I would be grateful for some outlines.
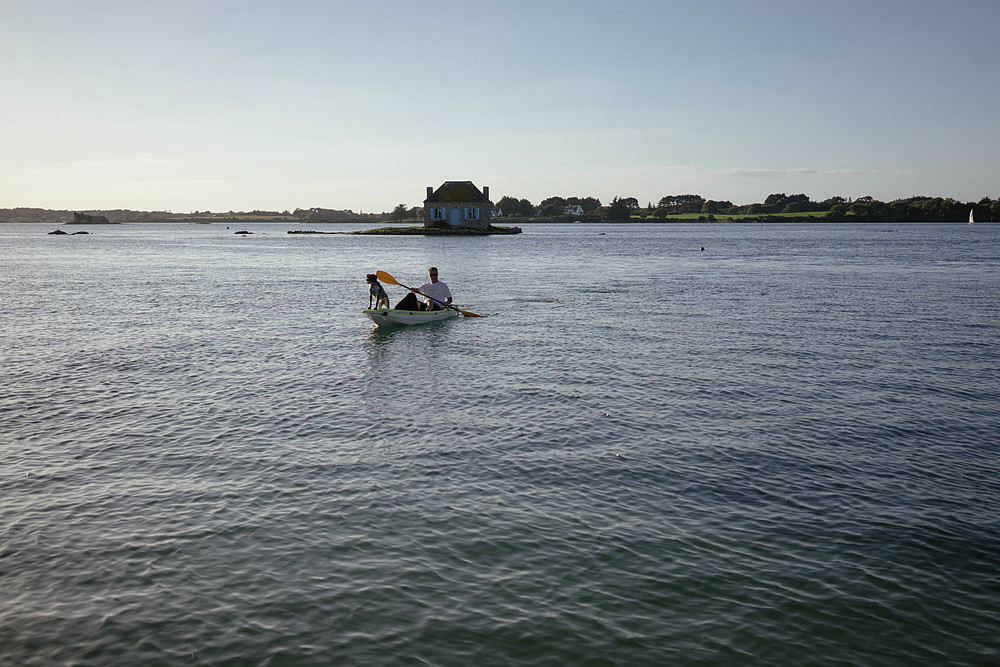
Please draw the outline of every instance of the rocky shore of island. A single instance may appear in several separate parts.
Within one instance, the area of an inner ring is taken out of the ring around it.
[[[383,227],[369,230],[341,231],[293,230],[286,231],[290,234],[336,234],[359,235],[418,235],[441,236],[476,236],[514,234],[522,233],[521,227],[491,226],[485,229],[459,228],[455,229],[445,228],[436,228],[420,226],[404,227]]]

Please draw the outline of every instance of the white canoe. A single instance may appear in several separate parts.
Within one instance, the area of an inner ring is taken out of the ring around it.
[[[377,326],[394,325],[407,325],[420,324],[452,318],[460,315],[459,311],[453,308],[447,308],[442,310],[432,311],[416,311],[389,309],[363,309],[364,314],[370,318]]]

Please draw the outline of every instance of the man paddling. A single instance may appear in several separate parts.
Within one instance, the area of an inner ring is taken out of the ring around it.
[[[438,271],[437,267],[430,267],[428,271],[429,282],[425,283],[417,288],[410,288],[411,293],[416,293],[423,303],[421,310],[439,310],[451,305],[452,301],[452,295],[447,284],[438,279]]]
[[[376,272],[376,277],[386,283],[399,286],[411,291],[395,306],[394,310],[419,310],[421,306],[416,297],[416,289],[411,288],[399,282],[390,274],[380,270]],[[453,305],[447,306],[467,317],[479,318],[484,316],[469,311],[460,309]],[[451,295],[449,289],[447,295],[443,297],[449,305],[451,302]],[[447,290],[447,286],[443,283],[439,283]],[[436,268],[432,267],[431,271],[436,272]]]

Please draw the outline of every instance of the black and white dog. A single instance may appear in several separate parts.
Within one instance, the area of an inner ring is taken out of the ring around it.
[[[369,285],[369,309],[371,309],[374,302],[376,309],[389,309],[389,303],[387,294],[382,286],[378,281],[376,274],[367,274],[366,281]]]

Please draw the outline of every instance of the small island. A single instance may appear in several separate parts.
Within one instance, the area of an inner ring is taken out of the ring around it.
[[[493,205],[489,198],[489,188],[485,187],[481,190],[470,181],[447,181],[438,188],[427,186],[427,197],[424,202],[423,214],[424,224],[420,226],[388,227],[348,232],[323,232],[304,230],[287,231],[291,234],[308,234],[339,233],[365,235],[477,236],[522,233],[520,227],[495,226],[491,224]],[[405,206],[401,205],[402,211],[405,215]]]
[[[398,227],[382,227],[374,229],[340,232],[340,231],[292,230],[287,231],[288,234],[336,234],[359,235],[419,235],[442,236],[478,236],[498,234],[517,234],[522,232],[521,227],[491,226],[482,229],[464,228],[434,228],[422,226]]]

